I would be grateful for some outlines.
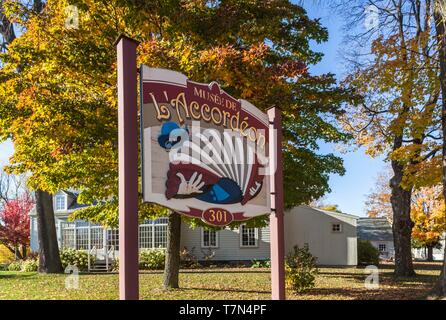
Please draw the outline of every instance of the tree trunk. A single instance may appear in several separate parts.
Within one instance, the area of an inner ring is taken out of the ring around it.
[[[437,39],[439,46],[440,75],[440,83],[442,95],[442,134],[443,138],[442,159],[442,175],[443,195],[446,202],[446,32],[445,34],[446,25],[445,21],[446,17],[442,16],[438,9],[441,0],[436,0],[436,9],[434,14],[435,20]],[[442,271],[439,279],[434,289],[435,294],[442,296],[446,296],[446,244],[444,247],[444,254]]]
[[[63,270],[60,258],[56,230],[55,221],[52,198],[50,194],[41,190],[36,190],[36,209],[38,229],[39,251],[39,273],[61,273]]]
[[[0,43],[0,52],[4,49],[6,50],[6,45],[10,44],[16,37],[14,30],[13,24],[8,19],[4,13],[3,5],[3,1],[0,1],[0,35],[2,35],[4,39],[3,44],[1,42]],[[4,45],[5,47],[3,48],[2,49],[2,45]]]
[[[434,258],[433,257],[433,251],[434,247],[432,246],[427,246],[427,261],[429,262],[433,262]]]
[[[17,246],[15,246],[14,249],[15,260],[21,260],[20,251],[19,251]]]
[[[411,190],[406,190],[401,187],[401,184],[403,176],[403,166],[396,161],[392,160],[392,166],[394,174],[390,181],[391,195],[391,202],[393,214],[393,221],[392,225],[394,241],[395,255],[395,267],[394,274],[398,277],[410,277],[415,275],[415,272],[413,268],[411,246],[411,237],[412,229],[414,224],[410,218]],[[396,138],[395,145],[398,145],[402,139]],[[394,151],[398,148],[394,146]]]
[[[34,0],[33,5],[33,9],[36,13],[40,13],[43,10],[44,4],[42,0]]]
[[[180,250],[181,228],[181,218],[180,214],[172,211],[169,216],[167,235],[167,247],[165,264],[164,275],[164,288],[179,288],[179,280],[180,258]]]
[[[21,249],[22,249],[22,253],[21,254],[24,260],[25,259],[27,258],[27,249],[26,245],[23,245]]]

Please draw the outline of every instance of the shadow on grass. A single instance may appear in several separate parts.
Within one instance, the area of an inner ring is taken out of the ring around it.
[[[343,299],[366,300],[413,300],[426,299],[429,293],[438,277],[438,275],[431,274],[427,275],[421,275],[419,274],[414,277],[395,277],[392,272],[384,272],[379,275],[379,289],[372,289],[364,287],[360,288],[345,287],[337,288],[318,288],[312,289],[307,292],[297,295],[296,298],[313,298],[321,299],[321,297],[326,297],[330,299]],[[363,283],[368,275],[360,273],[347,273],[323,272],[323,277],[332,278],[352,279],[357,283]]]
[[[181,270],[181,273],[226,273],[231,274],[240,273],[244,274],[257,273],[268,273],[268,275],[271,271],[270,270],[254,269],[244,269],[236,270],[232,269],[228,270],[223,269],[219,269],[211,270],[213,269],[208,270],[202,269],[194,269],[196,270],[190,269],[192,270]]]
[[[432,274],[427,275],[423,274],[417,274],[413,277],[395,277],[393,272],[389,272],[385,273],[380,272],[379,276],[381,280],[394,284],[411,283],[417,284],[421,282],[424,283],[434,283],[438,277],[438,275]],[[319,272],[319,275],[328,278],[334,278],[351,279],[359,281],[364,281],[370,273],[348,273],[326,272]]]
[[[322,296],[330,299],[342,299],[365,300],[416,300],[425,299],[429,292],[428,288],[417,286],[418,287],[402,286],[395,288],[382,288],[375,290],[363,288],[323,288],[313,289],[307,292],[295,295],[298,299],[299,297],[306,298],[314,298],[321,299]]]
[[[210,269],[181,269],[180,272],[182,274],[218,274],[216,273],[223,274],[238,274],[236,273],[245,274],[249,274],[264,273],[269,274],[270,270],[255,269],[243,270],[245,269],[236,270],[232,269],[228,270],[222,269],[214,269],[216,270]],[[164,271],[160,270],[139,270],[140,275],[141,274],[163,274]]]
[[[38,274],[36,273],[26,273],[20,274],[22,273],[11,272],[10,274],[8,273],[0,273],[0,279],[24,279],[32,277],[34,277]]]
[[[192,287],[184,287],[179,289],[179,290],[192,291],[201,291],[222,292],[242,293],[261,294],[271,294],[271,291],[263,290],[247,290],[243,289],[227,288],[228,289],[221,288],[212,288]]]
[[[424,271],[422,270],[428,271],[437,270],[441,270],[442,266],[442,262],[437,261],[435,262],[418,261],[414,261],[413,264],[415,271]],[[380,269],[384,269],[393,270],[395,266],[394,263],[390,262],[383,262],[385,263],[380,263],[379,266]]]

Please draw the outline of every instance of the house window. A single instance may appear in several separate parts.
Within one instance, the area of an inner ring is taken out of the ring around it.
[[[332,224],[332,232],[338,233],[342,232],[342,225],[338,223],[334,224]]]
[[[167,225],[168,221],[166,217],[153,220],[148,220],[139,226],[139,248],[167,248]]]
[[[386,250],[386,244],[380,244],[379,243],[378,248],[380,252],[385,252]]]
[[[256,228],[249,228],[244,225],[243,224],[240,228],[240,238],[241,236],[240,242],[240,246],[243,247],[256,247],[257,245],[258,233],[258,229]]]
[[[107,247],[109,251],[111,248],[112,245],[115,251],[119,251],[119,230],[117,229],[108,229],[107,232]]]
[[[202,229],[201,236],[202,234],[201,239],[202,239],[201,246],[204,248],[214,248],[218,247],[218,236],[217,231],[213,230],[208,230]]]
[[[76,234],[76,230],[75,223],[71,222],[62,222],[61,227],[61,234],[62,242],[61,244],[62,248],[76,248],[76,240],[75,236]]]
[[[76,229],[76,239],[75,237],[76,245],[76,249],[79,250],[88,250],[93,246],[90,246],[88,234],[89,232],[88,227],[81,227]]]
[[[94,247],[97,249],[103,249],[104,242],[103,241],[103,229],[102,227],[94,226],[95,227],[90,227],[90,243],[89,247]],[[88,234],[87,232],[87,236],[88,238]]]
[[[55,200],[56,211],[59,211],[66,210],[66,199],[65,195],[56,195]]]

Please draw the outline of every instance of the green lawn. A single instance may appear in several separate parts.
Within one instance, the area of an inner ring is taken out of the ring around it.
[[[270,277],[269,270],[265,269],[235,268],[237,269],[217,269],[185,270],[181,272],[180,279],[181,289],[167,291],[162,289],[162,272],[141,272],[140,277],[140,299],[270,299]],[[404,279],[397,282],[392,276],[392,266],[386,265],[380,267],[380,286],[379,290],[365,289],[364,280],[366,276],[362,268],[320,268],[315,288],[305,293],[297,295],[288,292],[287,299],[420,299],[425,298],[428,291],[439,274],[440,264],[416,264],[418,276],[413,279]],[[118,299],[118,274],[81,274],[79,280],[79,289],[65,290],[65,275],[40,275],[35,273],[7,272],[0,272],[0,299]]]

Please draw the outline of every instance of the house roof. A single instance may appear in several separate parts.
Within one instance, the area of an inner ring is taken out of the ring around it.
[[[61,191],[72,197],[74,199],[76,199],[78,197],[79,193],[78,191],[72,190],[61,189],[60,191]]]
[[[73,200],[68,202],[68,206],[66,210],[60,210],[54,211],[55,216],[65,216],[77,210],[88,206],[88,204],[81,204],[77,202],[77,199],[79,195],[79,191],[75,190],[72,190],[62,189],[58,191],[64,193]],[[29,215],[33,216],[36,214],[35,207],[34,205],[34,208],[30,211]]]
[[[387,218],[359,218],[357,225],[357,231],[358,239],[362,240],[375,241],[393,241],[393,236],[392,227]]]
[[[320,209],[315,207],[310,206],[306,206],[314,210],[330,215],[344,217],[348,218],[359,219],[359,217],[354,215],[341,212],[333,211],[329,211]]]
[[[72,212],[78,209],[88,206],[87,204],[79,204],[77,201],[77,199],[79,195],[79,191],[75,190],[69,190],[63,189],[59,191],[61,191],[65,193],[74,200],[72,201],[64,212]]]

